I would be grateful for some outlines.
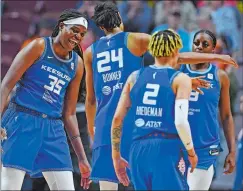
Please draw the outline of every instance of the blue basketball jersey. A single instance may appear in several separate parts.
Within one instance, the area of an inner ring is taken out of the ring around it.
[[[150,66],[139,71],[139,75],[136,82],[133,87],[130,93],[131,101],[132,103],[130,115],[134,116],[133,131],[133,139],[139,138],[149,134],[153,132],[161,132],[173,134],[177,134],[176,128],[174,124],[174,115],[175,95],[171,87],[174,79],[180,72],[173,69],[169,67],[162,67]]]
[[[139,57],[135,56],[131,53],[127,47],[127,37],[129,33],[120,32],[113,35],[109,35],[101,38],[96,42],[92,46],[92,64],[94,85],[94,89],[97,102],[96,116],[95,121],[95,135],[93,148],[104,145],[111,145],[110,137],[110,133],[112,121],[123,87],[125,84],[127,79],[132,72],[139,69],[143,66],[143,57]]]
[[[203,89],[204,95],[202,95],[195,91],[192,91],[189,101],[189,113],[188,118],[191,128],[192,135],[195,149],[197,149],[219,144],[219,132],[218,111],[218,107],[220,95],[220,83],[218,77],[217,71],[218,71],[216,66],[210,64],[208,70],[201,72],[191,70],[190,65],[183,65],[180,70],[191,77],[206,76],[205,79],[211,83],[211,89]]]
[[[55,53],[52,46],[52,41],[51,37],[44,38],[45,42],[45,49],[41,57],[31,66],[26,71],[17,85],[16,94],[12,97],[11,101],[17,104],[22,106],[45,114],[52,117],[61,117],[66,90],[69,84],[74,77],[76,73],[76,68],[78,61],[78,56],[73,50],[71,53],[71,58],[68,60],[64,60],[58,57]]]

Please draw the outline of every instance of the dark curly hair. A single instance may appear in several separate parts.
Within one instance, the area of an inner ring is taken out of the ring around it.
[[[120,26],[121,24],[121,19],[118,13],[119,12],[117,6],[113,3],[109,1],[107,2],[100,2],[97,6],[96,4],[94,15],[92,18],[98,27],[103,27],[108,31],[110,32],[113,29]]]

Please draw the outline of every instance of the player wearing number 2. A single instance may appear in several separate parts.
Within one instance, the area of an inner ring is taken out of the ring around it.
[[[74,190],[72,171],[72,164],[66,136],[64,129],[64,124],[79,161],[80,172],[82,176],[81,185],[85,188],[89,188],[89,183],[90,167],[86,157],[80,137],[76,116],[76,106],[80,82],[82,78],[84,70],[82,56],[82,52],[78,45],[87,31],[88,23],[85,15],[75,10],[71,9],[63,12],[60,17],[51,37],[40,38],[35,40],[17,54],[11,66],[2,83],[1,90],[1,115],[7,100],[8,96],[12,89],[17,84],[16,92],[3,115],[1,126],[7,130],[7,139],[3,141],[2,171],[1,190],[21,190],[22,183],[26,172],[32,176],[39,174],[43,174],[51,190]]]
[[[106,36],[100,39],[89,47],[85,52],[84,57],[84,61],[86,72],[86,86],[87,90],[86,103],[86,111],[88,127],[90,135],[94,142],[93,145],[92,168],[91,179],[99,181],[101,190],[117,190],[117,183],[119,182],[116,176],[112,162],[111,153],[111,149],[110,134],[112,119],[124,85],[129,75],[133,72],[143,67],[143,55],[147,50],[151,36],[147,34],[141,33],[123,32],[123,23],[117,8],[116,5],[108,1],[100,3],[96,6],[93,18],[97,26],[101,28],[105,32]],[[234,64],[234,61],[228,56],[214,55],[210,54],[188,53],[179,54],[178,63],[199,63],[204,61],[221,60],[227,61],[224,63]],[[121,151],[126,159],[128,159],[129,142],[129,133],[124,132],[126,138],[122,141],[123,145]],[[127,117],[124,123],[131,121]],[[129,128],[129,126],[125,125],[124,129]]]
[[[235,142],[234,123],[230,108],[229,79],[227,75],[224,71],[217,69],[217,67],[209,63],[202,63],[198,65],[182,65],[181,71],[188,74],[190,77],[205,76],[207,80],[211,82],[211,88],[204,90],[204,95],[200,95],[196,92],[191,92],[189,107],[189,121],[191,128],[194,144],[199,160],[197,168],[194,171],[194,173],[188,173],[188,183],[191,190],[208,190],[212,181],[216,159],[220,152],[219,128],[218,115],[218,107],[229,151],[229,153],[226,158],[224,166],[226,174],[232,173],[235,167]],[[213,33],[207,30],[201,30],[195,34],[193,42],[193,51],[201,53],[212,53],[216,45],[216,38]]]
[[[123,120],[129,108],[133,117],[130,127],[133,132],[133,141],[130,152],[129,162],[132,174],[132,180],[136,190],[187,190],[185,167],[184,160],[181,151],[183,144],[187,150],[190,162],[194,169],[197,164],[197,156],[194,150],[189,124],[187,120],[188,114],[188,101],[192,87],[190,78],[186,75],[172,68],[177,64],[178,55],[179,50],[182,46],[182,42],[178,34],[171,30],[165,30],[153,34],[151,41],[149,45],[149,50],[155,58],[155,64],[146,68],[133,72],[130,76],[123,90],[112,124],[112,153],[113,161],[116,173],[119,179],[124,185],[128,185],[129,181],[125,169],[128,164],[121,156],[120,151],[120,139]]]

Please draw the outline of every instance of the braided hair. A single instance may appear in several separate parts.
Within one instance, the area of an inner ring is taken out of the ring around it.
[[[169,30],[160,31],[153,34],[149,44],[149,50],[153,57],[170,57],[176,50],[181,48],[183,47],[181,38],[180,37],[176,32],[171,29],[167,29]]]
[[[88,20],[86,15],[83,13],[82,13],[75,9],[67,9],[62,12],[56,25],[54,28],[53,32],[51,36],[54,37],[56,37],[58,35],[59,31],[59,24],[64,21],[76,18],[83,17],[87,20]],[[86,91],[85,82],[85,70],[80,85],[78,99],[79,102],[85,102]],[[83,60],[83,53],[82,49],[80,45],[78,45],[73,49]]]
[[[107,1],[109,2],[101,2],[97,5],[96,5],[94,14],[92,18],[95,23],[98,27],[104,27],[107,31],[112,32],[113,29],[120,26],[121,24],[121,19],[118,13],[119,12],[117,7],[114,3]]]
[[[200,30],[195,33],[193,40],[194,41],[197,35],[203,33],[204,33],[210,36],[213,42],[213,48],[217,47],[216,46],[217,41],[216,37],[214,33],[208,30],[203,30],[205,29],[201,30]]]

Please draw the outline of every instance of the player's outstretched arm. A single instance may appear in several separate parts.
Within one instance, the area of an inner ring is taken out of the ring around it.
[[[178,133],[188,153],[188,158],[191,164],[191,173],[195,169],[198,161],[198,159],[194,149],[190,126],[188,120],[189,99],[192,88],[191,81],[190,77],[182,73],[181,73],[174,79],[173,84],[173,89],[176,95],[175,108],[175,125]]]
[[[179,56],[178,60],[178,64],[196,64],[206,62],[219,62],[219,63],[232,65],[238,69],[238,65],[234,59],[228,55],[211,54],[207,53],[206,53],[186,52],[184,53],[180,53]],[[151,35],[144,33],[130,33],[129,32],[127,45],[129,50],[136,56],[141,56],[146,53],[148,49],[150,38],[151,40]]]
[[[183,52],[185,53],[180,53],[179,56],[178,60],[178,64],[197,64],[207,62],[219,62],[219,63],[232,65],[236,68],[238,68],[238,65],[234,59],[228,55],[213,54],[207,53],[188,52],[187,52]]]
[[[14,59],[7,73],[2,82],[1,87],[1,116],[3,112],[7,104],[7,100],[10,93],[16,84],[22,76],[27,69],[41,56],[44,51],[45,45],[44,39],[39,38],[35,40],[34,40],[18,53]]]
[[[221,87],[220,98],[219,104],[220,114],[224,132],[226,139],[228,147],[229,153],[226,157],[224,166],[225,170],[225,174],[229,174],[233,172],[235,168],[235,164],[236,156],[235,157],[236,151],[235,134],[235,130],[233,118],[231,111],[230,102],[230,96],[229,92],[230,86],[230,81],[225,71],[222,70],[218,70]]]
[[[82,59],[79,57],[78,59],[78,63],[76,71],[76,75],[75,77],[70,83],[67,89],[67,91],[65,97],[63,113],[65,127],[68,135],[70,139],[71,143],[76,154],[79,162],[79,166],[82,177],[81,182],[81,186],[83,186],[86,190],[89,186],[90,166],[87,159],[83,146],[81,139],[77,120],[76,113],[76,108],[78,97],[79,89],[84,70],[83,63]]]
[[[115,170],[117,176],[119,180],[124,186],[128,186],[129,184],[129,179],[126,172],[126,168],[128,167],[128,162],[124,160],[121,156],[120,152],[120,148],[122,129],[123,121],[131,105],[130,94],[130,90],[132,85],[131,82],[131,78],[132,74],[131,74],[126,83],[124,87],[117,107],[112,123],[111,135],[112,151],[112,157]]]
[[[85,107],[87,122],[89,134],[92,140],[94,140],[94,125],[96,110],[96,102],[94,90],[93,80],[92,61],[92,54],[91,47],[88,47],[84,53],[84,62],[86,73],[86,94]]]

